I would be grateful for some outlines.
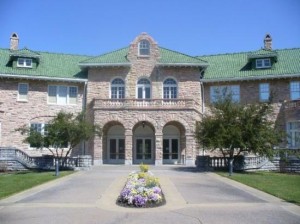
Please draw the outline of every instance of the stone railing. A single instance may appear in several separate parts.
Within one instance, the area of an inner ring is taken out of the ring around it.
[[[138,99],[94,99],[93,101],[93,105],[94,109],[141,109],[139,110],[148,109],[146,110],[153,109],[192,109],[200,111],[201,107],[201,105],[192,99]]]
[[[54,169],[55,165],[55,160],[52,155],[36,156],[31,156],[24,152],[18,149],[9,147],[7,148],[0,148],[0,165],[4,167],[6,165],[5,169],[12,170],[35,169]],[[63,158],[59,161],[60,165],[66,168],[85,167],[90,167],[92,164],[92,157],[88,155],[80,155],[76,157],[71,157]]]
[[[284,104],[284,108],[287,109],[293,109],[300,108],[300,100],[293,100],[289,101],[285,101]]]

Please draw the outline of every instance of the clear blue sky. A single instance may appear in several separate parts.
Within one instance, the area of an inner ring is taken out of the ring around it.
[[[147,32],[157,41],[160,46],[195,56],[201,55],[247,51],[260,49],[263,45],[263,38],[266,33],[270,33],[273,39],[273,49],[279,49],[300,47],[300,0],[150,0],[146,1],[138,0],[0,0],[0,48],[8,48],[10,35],[14,32],[18,33],[20,40],[20,48],[27,47],[34,50],[89,55],[98,55],[128,46],[133,39],[142,32]]]

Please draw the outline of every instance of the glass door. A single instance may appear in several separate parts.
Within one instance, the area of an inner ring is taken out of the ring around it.
[[[152,139],[148,138],[139,138],[137,139],[136,140],[136,162],[139,163],[143,162],[144,163],[151,163],[153,159],[152,150]]]
[[[124,160],[125,158],[125,139],[119,139],[113,138],[109,140],[109,160]]]
[[[171,163],[178,162],[179,158],[179,142],[177,138],[170,138],[166,139],[163,139],[163,158],[164,162],[169,163]]]

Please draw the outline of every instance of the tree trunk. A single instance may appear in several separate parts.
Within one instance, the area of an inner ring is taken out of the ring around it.
[[[229,161],[229,176],[232,176],[233,170],[233,166],[234,158],[231,158],[230,156]]]
[[[59,158],[56,157],[55,160],[55,176],[59,176]]]

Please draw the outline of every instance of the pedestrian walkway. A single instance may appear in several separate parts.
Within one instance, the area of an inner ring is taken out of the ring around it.
[[[106,165],[98,167],[94,167],[88,171],[80,171],[74,174],[34,188],[0,201],[0,223],[4,224],[67,223],[98,223],[102,224],[121,223],[157,224],[180,223],[196,224],[220,223],[224,224],[243,223],[247,224],[260,223],[286,223],[300,223],[300,207],[283,201],[270,195],[222,177],[212,173],[198,172],[194,169],[181,166],[172,166],[150,167],[151,171],[159,178],[167,201],[166,205],[155,208],[126,208],[118,206],[115,202],[125,182],[127,176],[131,171],[138,170],[139,166],[123,166]]]

